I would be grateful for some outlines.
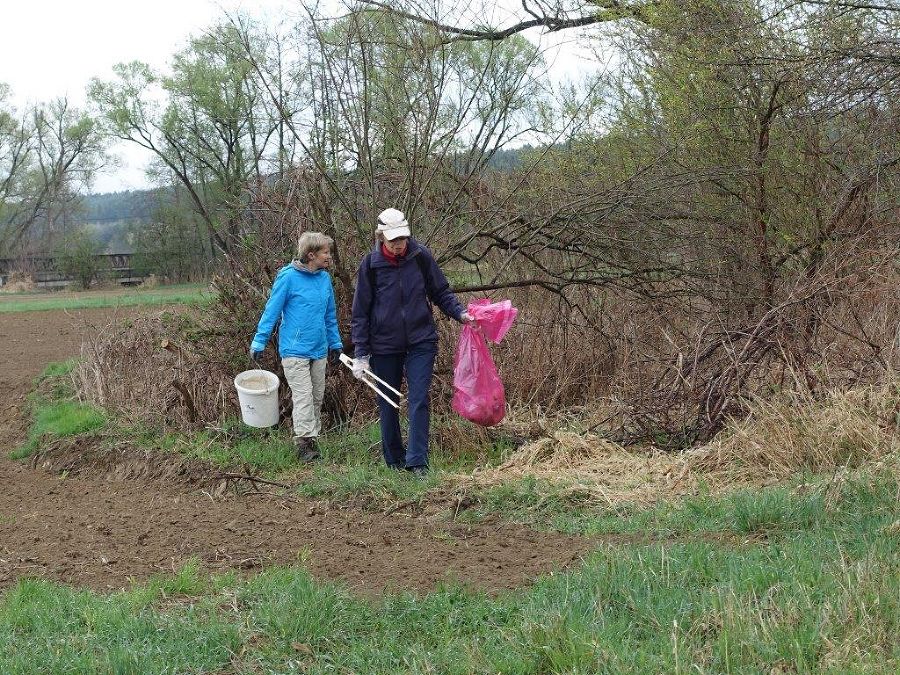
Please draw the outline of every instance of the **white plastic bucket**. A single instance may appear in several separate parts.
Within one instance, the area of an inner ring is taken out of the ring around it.
[[[242,372],[235,377],[234,382],[238,395],[243,422],[249,426],[260,428],[269,427],[277,424],[279,416],[278,397],[279,379],[277,375],[269,371],[260,369],[255,369]]]

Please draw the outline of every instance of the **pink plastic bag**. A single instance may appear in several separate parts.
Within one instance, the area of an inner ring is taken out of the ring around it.
[[[456,355],[454,373],[454,393],[452,403],[453,409],[466,419],[482,426],[492,426],[499,423],[505,415],[505,390],[490,355],[485,336],[498,343],[510,328],[518,312],[508,300],[493,304],[488,300],[480,300],[469,303],[467,310],[473,317],[477,326],[467,325],[462,329]]]
[[[467,310],[487,338],[495,343],[499,343],[511,327],[519,311],[511,305],[511,301],[505,300],[495,303],[487,299],[474,300],[468,305]]]

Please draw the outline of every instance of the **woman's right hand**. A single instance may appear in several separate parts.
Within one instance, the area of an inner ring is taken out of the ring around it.
[[[361,380],[365,371],[369,370],[369,363],[370,357],[366,355],[365,357],[355,358],[353,362],[352,372],[354,377]]]

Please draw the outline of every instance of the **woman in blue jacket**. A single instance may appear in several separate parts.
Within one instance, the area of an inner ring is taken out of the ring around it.
[[[316,440],[321,430],[321,409],[324,396],[326,363],[329,350],[341,351],[342,345],[337,323],[335,298],[331,278],[327,271],[331,263],[332,239],[321,233],[305,231],[298,241],[298,257],[278,272],[250,348],[251,358],[258,359],[270,338],[275,324],[280,320],[278,347],[284,372],[292,393],[293,405],[293,429],[298,458],[305,462],[320,458]]]
[[[359,268],[353,302],[351,328],[355,354],[353,372],[358,379],[367,368],[398,390],[405,371],[408,389],[409,437],[406,449],[401,436],[398,411],[378,397],[383,456],[389,467],[408,470],[420,476],[427,474],[430,415],[429,392],[437,349],[438,337],[430,302],[434,303],[448,317],[464,323],[472,320],[450,289],[448,282],[428,249],[412,238],[408,223],[400,210],[390,208],[381,212],[376,232],[376,246],[364,258]]]

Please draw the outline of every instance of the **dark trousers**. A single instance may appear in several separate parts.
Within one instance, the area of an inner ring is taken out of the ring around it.
[[[411,346],[405,353],[380,355],[372,355],[370,361],[372,372],[399,390],[404,371],[408,387],[408,411],[409,421],[408,448],[404,450],[398,411],[379,397],[378,401],[383,455],[388,466],[395,468],[410,468],[428,465],[428,449],[430,418],[430,389],[437,346],[435,342],[426,342]]]

